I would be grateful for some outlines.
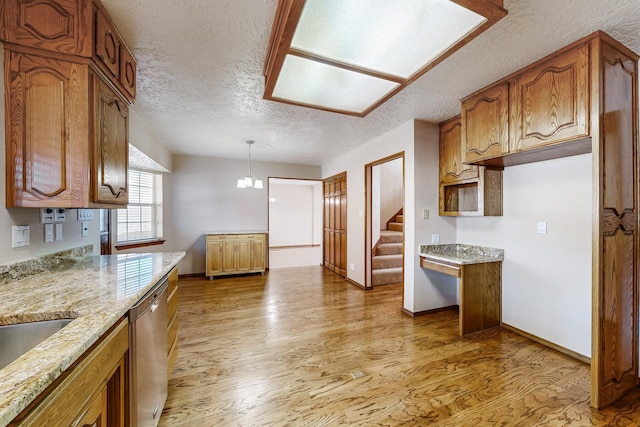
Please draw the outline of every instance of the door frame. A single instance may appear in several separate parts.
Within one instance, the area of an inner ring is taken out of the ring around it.
[[[364,166],[365,196],[365,215],[364,228],[365,242],[364,261],[365,275],[364,288],[369,290],[373,289],[372,280],[372,240],[372,183],[372,171],[373,167],[398,159],[402,159],[402,187],[403,201],[402,205],[403,213],[406,214],[405,209],[406,198],[405,195],[405,152],[402,151],[369,163]],[[404,306],[404,282],[405,278],[404,257],[405,233],[406,225],[403,228],[402,248],[403,268],[402,306]]]

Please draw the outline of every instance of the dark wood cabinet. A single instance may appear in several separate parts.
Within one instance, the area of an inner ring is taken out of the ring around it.
[[[91,56],[92,44],[92,5],[91,0],[1,0],[0,5],[0,36],[3,41],[19,45],[41,49],[66,54],[87,57]]]
[[[522,74],[514,79],[511,94],[511,106],[513,118],[510,127],[510,152],[520,152],[589,136],[589,47],[585,45],[552,59]]]
[[[509,82],[493,87],[491,87],[462,101],[462,140],[464,149],[463,159],[466,164],[502,156],[509,152]]]
[[[6,96],[8,100],[6,115],[7,136],[6,151],[7,161],[6,206],[41,207],[80,207],[89,205],[89,171],[88,167],[89,151],[89,118],[87,113],[88,101],[87,83],[89,70],[85,65],[14,52],[7,50],[5,54],[6,70]]]
[[[461,117],[457,116],[440,124],[439,167],[440,184],[439,203],[439,216],[489,216],[502,215],[502,170],[489,170],[483,166],[467,165],[462,163],[463,153]]]
[[[108,15],[98,0],[7,0],[0,3],[0,36],[5,45],[6,152],[7,164],[6,207],[96,207],[127,204],[128,132],[128,104],[134,100],[136,68],[135,59],[124,43]]]
[[[115,92],[111,87],[95,75],[93,79],[94,91],[94,106],[95,110],[93,116],[94,121],[93,150],[92,182],[93,202],[97,203],[118,204],[126,205],[128,201],[127,185],[128,157],[128,106]]]

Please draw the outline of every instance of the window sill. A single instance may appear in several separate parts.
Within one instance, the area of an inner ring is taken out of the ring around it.
[[[155,239],[153,240],[135,241],[119,243],[114,246],[118,250],[123,250],[150,246],[161,245],[165,243],[165,239]]]

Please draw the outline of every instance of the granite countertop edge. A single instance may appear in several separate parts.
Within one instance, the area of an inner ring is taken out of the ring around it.
[[[420,247],[419,256],[426,259],[453,264],[458,265],[465,265],[496,262],[502,262],[504,259],[504,250],[495,248],[494,248],[455,243],[451,244],[444,244],[422,245]]]
[[[100,256],[90,256],[74,265],[59,271],[42,273],[0,286],[0,325],[58,318],[74,317],[73,321],[10,364],[0,370],[0,426],[5,426],[10,422],[44,391],[110,328],[141,298],[185,256],[184,252],[153,253]]]

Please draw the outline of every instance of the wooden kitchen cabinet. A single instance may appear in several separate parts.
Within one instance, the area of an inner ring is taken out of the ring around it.
[[[117,204],[126,205],[128,201],[127,184],[128,172],[128,106],[108,84],[98,77],[93,76],[93,100],[94,104],[92,149],[93,163],[91,180],[92,188],[92,201],[101,204]]]
[[[462,163],[462,155],[463,149],[461,136],[462,132],[461,117],[457,116],[440,124],[440,142],[439,173],[440,177],[439,216],[469,216],[502,215],[502,170],[490,170],[483,166],[467,165]]]
[[[168,319],[167,326],[167,344],[168,364],[167,368],[168,372],[168,378],[170,379],[177,358],[178,346],[178,320],[177,311],[179,299],[178,296],[178,270],[175,266],[168,275],[168,282],[167,295],[168,293],[167,306]]]
[[[98,0],[7,0],[0,3],[0,38],[5,44],[6,194],[6,207],[55,207],[78,208],[107,207],[127,204],[128,132],[128,103],[133,101],[135,94],[135,60]],[[92,37],[96,29],[104,30],[103,37]],[[115,58],[117,63],[111,67],[105,65]],[[104,34],[114,35],[113,44]]]
[[[589,47],[585,45],[553,58],[513,79],[511,105],[513,117],[510,127],[510,153],[529,150],[589,136]]]
[[[463,100],[461,105],[462,111],[461,117],[462,125],[462,143],[464,148],[463,157],[465,163],[473,163],[478,161],[502,156],[509,151],[509,82],[497,86],[491,87]]]
[[[517,72],[462,100],[463,159],[464,163],[496,167],[510,166],[591,152],[590,125],[590,66],[589,43],[582,42],[547,57]]]
[[[266,258],[266,235],[263,233],[255,234],[208,234],[206,237],[206,275],[210,278],[220,275],[225,275],[260,272],[263,274],[266,268],[265,262]]]
[[[91,56],[92,46],[92,15],[91,0],[1,0],[0,5],[0,38],[4,41],[15,44],[71,55],[87,57]]]
[[[128,320],[123,318],[93,346],[70,368],[39,397],[35,404],[30,406],[11,422],[9,426],[36,426],[51,425],[54,419],[56,425],[70,425],[75,426],[92,425],[97,422],[99,426],[125,426],[126,373],[127,369],[126,365],[128,346]]]

